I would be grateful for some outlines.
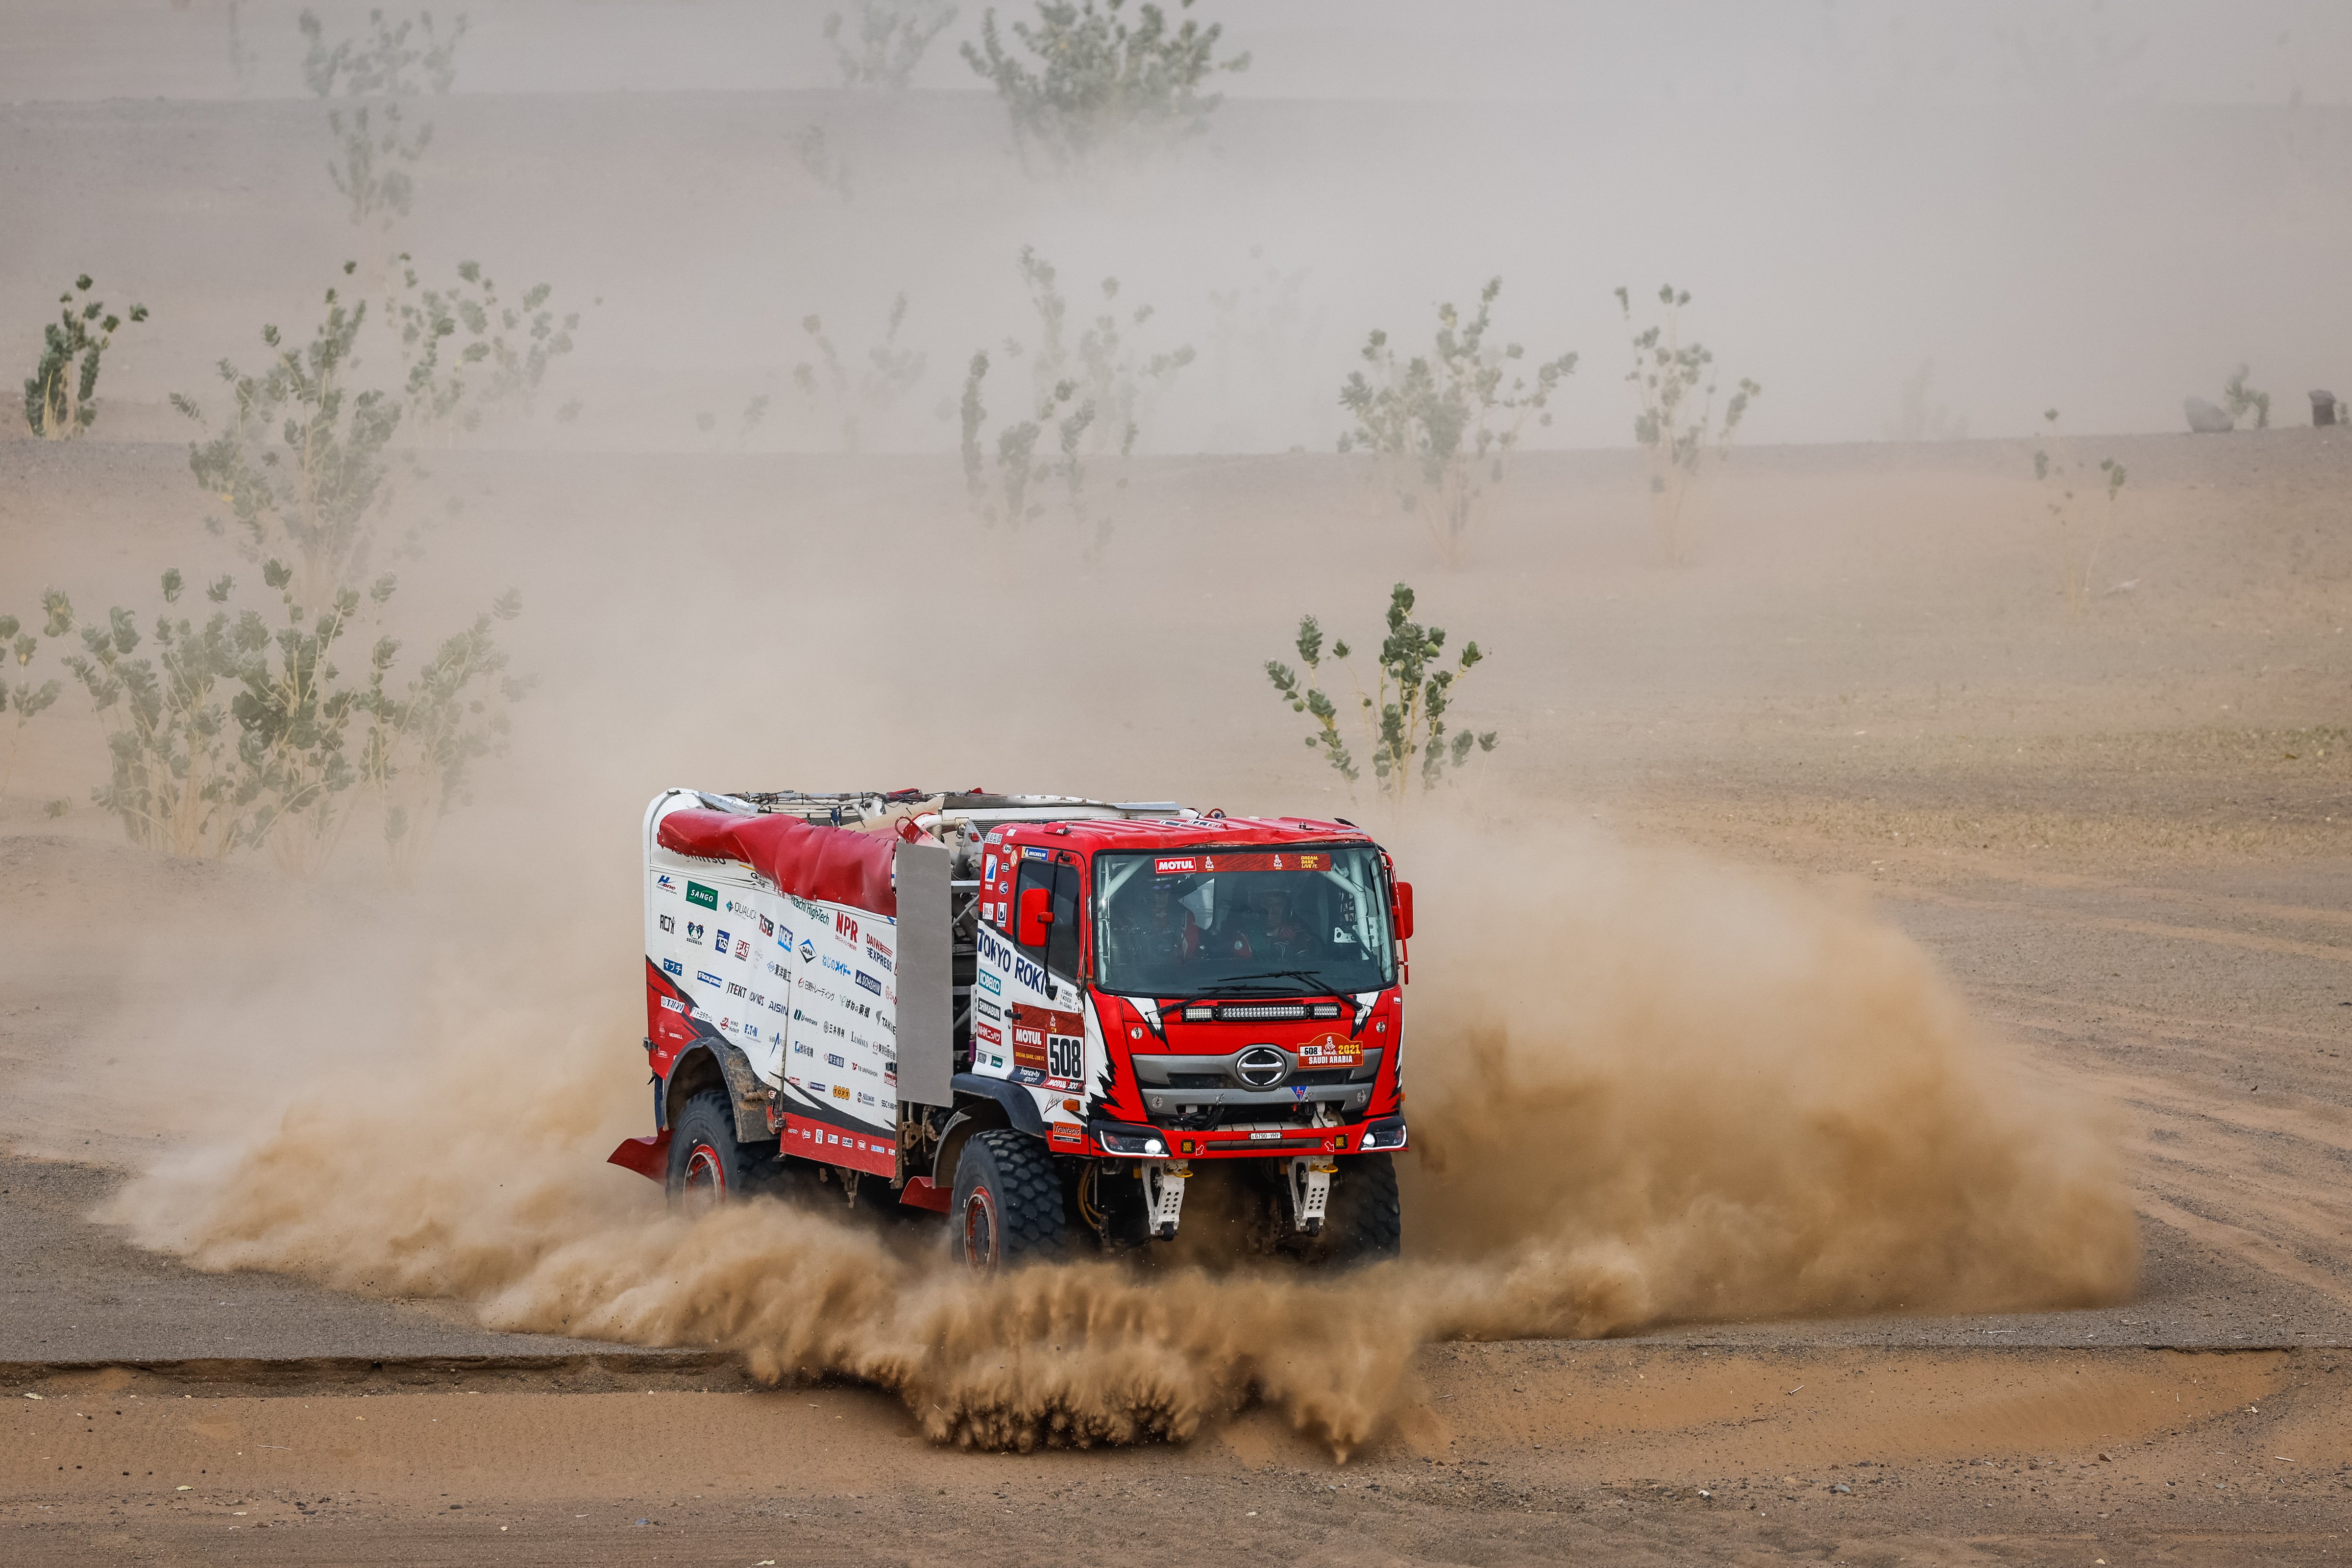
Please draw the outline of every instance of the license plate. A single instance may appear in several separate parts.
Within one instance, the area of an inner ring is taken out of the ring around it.
[[[1249,1134],[1249,1138],[1254,1141],[1276,1140],[1283,1135],[1278,1131],[1254,1131]]]

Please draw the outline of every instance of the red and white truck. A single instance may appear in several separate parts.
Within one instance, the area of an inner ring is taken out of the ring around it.
[[[676,788],[655,798],[645,817],[646,1021],[656,1133],[623,1142],[612,1161],[666,1183],[675,1200],[722,1197],[795,1175],[947,1216],[953,1252],[978,1268],[1058,1254],[1088,1237],[1115,1249],[1173,1238],[1192,1184],[1237,1247],[1336,1264],[1394,1255],[1402,1235],[1393,1154],[1408,1147],[1401,1084],[1402,1000],[1413,901],[1381,847],[1346,821],[1233,817],[1171,805],[961,792],[711,794]]]

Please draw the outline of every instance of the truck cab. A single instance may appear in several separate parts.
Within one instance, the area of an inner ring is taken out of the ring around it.
[[[884,1179],[898,1203],[945,1213],[952,1251],[980,1268],[1065,1252],[1088,1237],[1114,1250],[1173,1239],[1196,1178],[1234,1187],[1244,1249],[1340,1263],[1394,1254],[1402,1236],[1391,1155],[1407,1148],[1401,1065],[1412,892],[1368,834],[1339,819],[1229,817],[1165,804],[907,791],[864,796],[671,792],[648,812],[649,1039],[656,1081],[657,1137],[625,1144],[614,1162],[667,1177],[675,1195],[755,1183],[766,1167],[811,1163],[854,1199],[861,1180]],[[680,917],[663,902],[684,882],[740,925],[783,932],[766,967],[793,1005],[739,1026],[743,984],[695,965],[698,946],[656,955]],[[681,1070],[698,1071],[703,1101],[683,1162],[670,1134],[696,1098],[671,1089]],[[721,983],[715,1007],[692,995],[695,981]],[[848,1060],[870,1042],[890,1059]]]

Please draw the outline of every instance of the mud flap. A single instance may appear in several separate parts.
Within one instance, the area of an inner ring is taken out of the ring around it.
[[[608,1156],[608,1163],[637,1173],[657,1183],[667,1183],[670,1131],[666,1128],[655,1136],[626,1139]]]

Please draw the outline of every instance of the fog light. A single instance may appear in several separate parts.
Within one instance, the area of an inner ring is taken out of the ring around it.
[[[1394,1119],[1369,1128],[1363,1136],[1360,1147],[1363,1152],[1403,1148],[1407,1142],[1406,1123],[1401,1119]]]

